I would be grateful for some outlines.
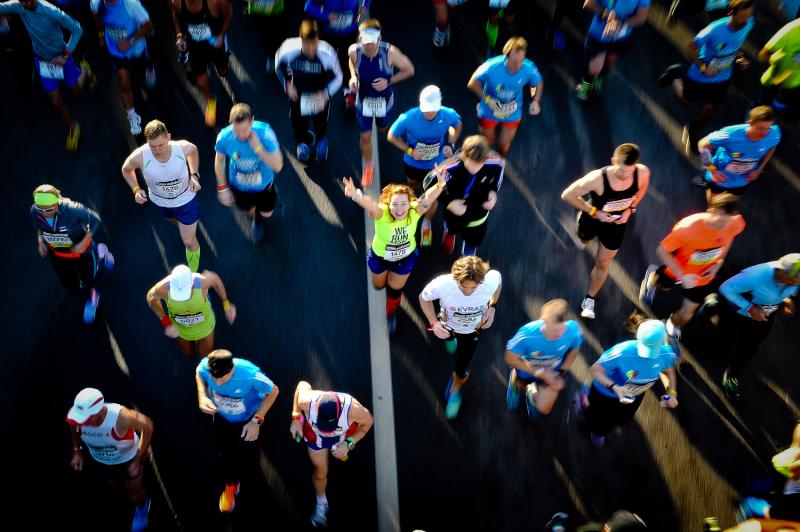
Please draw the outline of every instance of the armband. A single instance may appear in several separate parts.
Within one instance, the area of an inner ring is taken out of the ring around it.
[[[171,325],[172,325],[172,321],[168,315],[165,315],[160,318],[160,323],[165,329]]]

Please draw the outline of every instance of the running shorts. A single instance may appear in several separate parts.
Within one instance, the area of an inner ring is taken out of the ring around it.
[[[710,294],[714,292],[713,282],[707,284],[702,286],[697,286],[690,289],[685,288],[677,284],[676,280],[669,276],[665,270],[666,266],[662,265],[656,272],[657,277],[656,282],[657,286],[666,291],[671,290],[677,286],[680,287],[683,297],[695,303],[699,304],[703,303],[706,297]]]
[[[199,198],[196,194],[190,201],[183,205],[176,207],[159,207],[159,208],[166,219],[176,219],[180,224],[186,225],[190,225],[198,221],[200,217]]]
[[[603,223],[584,212],[581,212],[577,222],[577,233],[580,239],[587,242],[597,238],[602,245],[607,249],[612,250],[618,250],[621,246],[624,236],[626,224]]]
[[[223,77],[226,75],[229,68],[229,59],[230,53],[226,42],[221,48],[215,48],[209,43],[205,42],[201,43],[191,42],[188,49],[189,53],[189,75],[195,79],[199,76],[207,73],[207,68],[208,64],[213,63],[217,71],[217,74]]]
[[[600,41],[587,36],[584,47],[584,51],[588,60],[598,55],[603,52],[610,53],[614,53],[620,56],[626,54],[630,47],[631,40],[630,36],[622,40],[616,41]]]
[[[65,64],[58,74],[52,74],[57,77],[46,77],[41,73],[55,72],[59,70],[48,69],[48,62],[41,59],[34,55],[34,63],[35,69],[39,76],[41,84],[45,91],[49,93],[57,91],[62,80],[67,87],[71,88],[76,86],[82,72],[80,68],[75,64],[72,56],[67,57]]]
[[[412,271],[416,263],[419,253],[419,248],[417,248],[407,257],[398,261],[388,261],[378,255],[370,248],[367,259],[368,267],[372,273],[379,275],[387,271],[400,275],[407,275]]]
[[[693,80],[687,76],[683,76],[683,95],[685,99],[694,102],[700,102],[712,105],[718,105],[723,102],[726,97],[730,80],[716,83],[704,83]]]
[[[239,209],[247,211],[254,207],[261,212],[270,212],[274,210],[277,199],[277,193],[273,182],[262,191],[250,192],[240,191],[231,186],[230,189],[232,191],[236,205]]]

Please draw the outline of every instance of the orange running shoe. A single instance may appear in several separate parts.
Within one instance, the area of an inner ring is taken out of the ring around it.
[[[215,127],[216,123],[216,106],[217,102],[215,98],[212,98],[207,101],[205,112],[205,123],[207,127]]]
[[[235,508],[235,499],[239,492],[240,483],[227,484],[219,499],[219,508],[221,512],[230,513]]]
[[[374,170],[373,163],[369,162],[370,163],[364,163],[363,167],[363,171],[361,180],[361,184],[362,188],[368,187],[372,184],[373,180],[373,174]]]

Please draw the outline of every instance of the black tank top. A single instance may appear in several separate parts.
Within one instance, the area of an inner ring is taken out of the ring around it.
[[[603,185],[603,193],[598,195],[595,191],[590,192],[591,202],[594,207],[605,212],[613,214],[620,214],[630,207],[639,188],[638,181],[638,166],[634,171],[632,184],[629,188],[619,191],[613,190],[610,185],[607,174],[607,167],[602,169]]]
[[[208,5],[208,0],[202,0],[201,10],[197,13],[193,13],[188,10],[186,0],[181,0],[181,10],[179,16],[180,25],[188,32],[187,39],[196,42],[202,42],[207,41],[209,37],[218,35],[224,21],[222,17],[213,18]]]

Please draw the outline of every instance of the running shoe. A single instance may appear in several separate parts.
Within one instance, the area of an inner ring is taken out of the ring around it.
[[[592,92],[594,96],[600,97],[602,95],[603,87],[603,79],[601,76],[597,76],[593,81],[591,85]]]
[[[589,319],[595,319],[595,299],[590,297],[586,297],[581,304],[581,317]]]
[[[527,412],[529,417],[532,421],[536,421],[541,417],[541,413],[538,410],[535,403],[535,395],[537,391],[536,383],[531,382],[526,388],[526,402]]]
[[[680,78],[682,73],[683,67],[681,64],[673,64],[666,68],[662,74],[658,78],[658,83],[660,87],[664,88],[668,86],[676,79]]]
[[[394,334],[397,324],[397,318],[396,313],[393,313],[387,316],[387,327],[389,335]]]
[[[590,434],[590,439],[593,446],[598,449],[603,447],[605,443],[605,436],[595,435],[597,434],[591,433]]]
[[[94,288],[90,289],[90,294],[85,304],[83,316],[83,320],[85,324],[91,324],[95,319],[96,313],[99,305],[99,301],[100,297],[99,292]]]
[[[131,134],[135,136],[140,134],[142,132],[141,125],[141,116],[134,112],[127,112],[127,118],[129,122]]]
[[[455,338],[452,338],[445,340],[445,348],[447,353],[451,355],[455,353],[456,352],[457,344],[457,339]]]
[[[238,482],[234,484],[226,484],[225,488],[222,493],[219,500],[219,508],[221,512],[228,513],[232,512],[235,506],[235,501],[240,489],[240,483]]]
[[[216,107],[217,103],[216,98],[212,98],[207,101],[205,112],[205,123],[207,127],[215,127],[217,118],[216,115]]]
[[[566,37],[564,33],[559,29],[555,29],[553,33],[552,46],[553,50],[557,52],[561,52],[565,49],[566,41]]]
[[[515,381],[515,370],[511,369],[509,373],[506,398],[506,402],[508,409],[514,411],[518,409],[520,403],[521,395]]]
[[[156,83],[156,71],[154,63],[150,62],[146,67],[145,76],[145,85],[148,90],[153,89]]]
[[[455,235],[448,232],[444,230],[442,238],[442,245],[446,255],[451,256],[453,255],[455,248]]]
[[[327,527],[328,521],[327,517],[328,507],[328,503],[321,503],[317,502],[314,513],[311,518],[311,522],[312,526],[317,527]]]
[[[97,85],[97,79],[95,74],[94,74],[90,64],[85,59],[80,61],[79,65],[81,69],[86,73],[86,80],[87,86],[90,90],[94,90]]]
[[[450,420],[454,419],[458,414],[461,405],[462,399],[462,395],[460,391],[459,392],[451,393],[447,401],[445,412],[445,417]]]
[[[264,233],[263,220],[258,212],[256,212],[253,217],[251,221],[251,233],[252,237],[255,242],[259,242],[263,239]]]
[[[430,220],[424,217],[422,221],[421,238],[421,243],[420,243],[422,247],[430,247],[432,243],[432,230]]]
[[[318,161],[326,161],[328,157],[328,153],[329,149],[328,144],[326,137],[322,137],[317,140],[316,145],[316,157]]]
[[[187,64],[189,60],[189,52],[179,52],[177,59],[178,64]]]
[[[592,84],[584,80],[582,80],[575,88],[575,96],[578,101],[582,103],[585,103],[589,101],[591,97]]]
[[[727,377],[727,370],[723,377],[723,388],[727,396],[731,399],[735,400],[741,398],[741,388],[740,381],[738,377]]]
[[[550,521],[545,525],[545,532],[562,532],[566,530],[566,526],[568,523],[569,517],[570,516],[562,512],[558,512],[552,516]]]
[[[151,499],[149,497],[141,504],[136,506],[131,526],[131,532],[142,532],[147,527],[151,503]]]
[[[764,518],[767,511],[770,507],[769,503],[765,500],[754,497],[745,497],[736,510],[736,519],[739,524],[753,518]]]
[[[446,32],[440,30],[437,26],[434,30],[432,38],[433,44],[436,48],[441,48],[445,47],[447,43],[447,39]]]
[[[100,243],[98,246],[98,255],[102,263],[104,269],[110,274],[113,270],[115,265],[115,261],[113,255],[109,250],[106,244]]]
[[[362,174],[361,183],[363,189],[372,185],[373,179],[374,167],[372,162],[367,163],[365,162],[362,168]]]
[[[77,149],[79,144],[81,131],[80,126],[77,122],[69,129],[66,141],[66,148],[68,152],[75,152]]]
[[[639,299],[642,304],[647,307],[652,307],[657,289],[655,282],[650,282],[658,269],[656,265],[650,264],[647,269],[640,285],[639,295]]]
[[[310,146],[304,143],[297,144],[296,152],[297,158],[300,162],[304,163],[308,161],[310,157],[311,151]]]
[[[675,363],[677,364],[681,361],[682,357],[682,350],[680,346],[680,334],[675,336],[668,334],[667,337],[667,344],[672,348],[675,355]]]

